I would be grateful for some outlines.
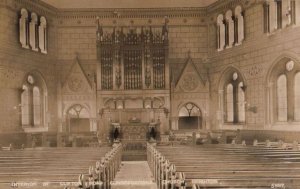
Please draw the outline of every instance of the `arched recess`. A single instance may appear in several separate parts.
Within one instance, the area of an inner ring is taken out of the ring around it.
[[[202,129],[203,127],[202,120],[202,113],[200,108],[195,104],[191,102],[185,103],[185,104],[179,108],[178,115],[178,128],[179,130],[196,129]]]
[[[247,97],[246,92],[247,84],[245,79],[243,75],[236,67],[230,66],[223,72],[219,82],[219,100],[217,116],[220,126],[225,124],[234,125],[242,125],[246,123],[246,99]]]
[[[217,45],[218,51],[222,51],[224,49],[225,45],[225,31],[224,16],[221,14],[219,14],[217,18]]]
[[[268,72],[266,82],[267,86],[266,101],[266,122],[269,126],[294,124],[300,122],[300,116],[299,112],[300,108],[300,87],[299,89],[300,81],[300,64],[296,57],[288,54],[284,54],[275,60]],[[288,129],[287,127],[283,129]]]
[[[29,24],[29,33],[30,45],[32,49],[32,50],[37,51],[38,51],[38,31],[37,33],[38,25],[38,17],[36,13],[32,12],[31,15],[31,20]]]
[[[234,27],[233,14],[231,10],[228,10],[225,15],[225,44],[227,48],[231,48],[233,46],[234,40]]]
[[[66,112],[67,126],[66,128],[68,133],[79,133],[90,132],[91,130],[90,112],[88,108],[83,105],[79,104],[73,104]]]
[[[19,26],[19,40],[23,48],[29,48],[29,24],[28,11],[26,9],[22,8],[20,13]]]
[[[47,21],[45,17],[43,15],[40,19],[40,24],[38,28],[39,40],[39,47],[42,53],[47,54]]]
[[[46,130],[48,127],[48,121],[47,117],[48,107],[48,97],[47,86],[45,81],[41,73],[37,70],[33,70],[26,74],[24,78],[22,83],[21,104],[21,123],[26,132],[28,128],[30,130],[45,128]]]
[[[236,6],[234,14],[235,16],[235,41],[236,45],[240,45],[244,39],[244,18],[242,8],[239,4],[238,6]]]

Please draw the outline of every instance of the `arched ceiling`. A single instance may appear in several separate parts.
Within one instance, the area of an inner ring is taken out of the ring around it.
[[[55,7],[61,9],[71,9],[76,8],[74,9],[83,8],[166,8],[171,7],[169,8],[182,7],[205,7],[217,1],[218,0],[42,0],[42,1]]]

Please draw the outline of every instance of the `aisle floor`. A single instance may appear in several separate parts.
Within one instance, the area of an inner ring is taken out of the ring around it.
[[[112,189],[157,189],[156,185],[154,181],[153,177],[147,162],[145,161],[123,161],[122,164],[120,171],[117,174],[114,181],[112,183]]]

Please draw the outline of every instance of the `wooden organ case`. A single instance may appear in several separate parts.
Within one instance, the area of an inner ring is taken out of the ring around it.
[[[168,54],[168,30],[167,21],[159,27],[152,27],[148,26],[142,27],[102,27],[98,18],[97,37],[97,56],[98,60],[97,71],[97,84],[98,108],[101,109],[102,127],[108,129],[104,132],[109,133],[114,124],[120,125],[121,139],[124,146],[125,155],[128,149],[127,157],[136,157],[139,152],[141,157],[146,155],[144,147],[145,146],[150,125],[154,125],[160,133],[162,126],[168,127],[168,121],[164,113],[165,108],[170,108],[169,101],[170,96]]]
[[[105,32],[98,20],[97,39],[97,53],[101,66],[100,65],[101,73],[100,80],[101,90],[130,90],[153,89],[165,89],[168,84],[166,62],[168,51],[168,36],[167,21],[161,28],[143,27],[113,27],[111,32]]]

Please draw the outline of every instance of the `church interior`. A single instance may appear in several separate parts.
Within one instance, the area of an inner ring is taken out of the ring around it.
[[[111,189],[205,189],[245,189],[249,188],[264,189],[300,189],[300,71],[300,0],[292,0],[110,0],[0,0],[0,188]]]

